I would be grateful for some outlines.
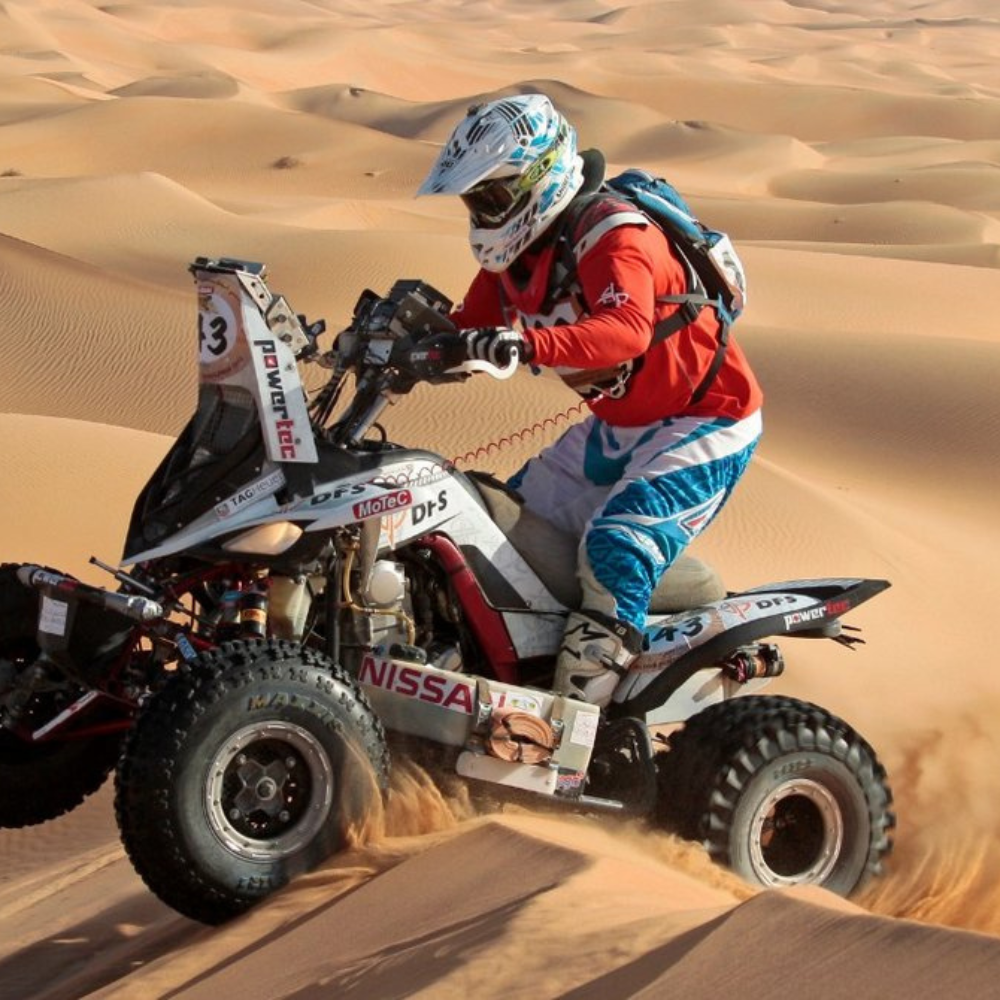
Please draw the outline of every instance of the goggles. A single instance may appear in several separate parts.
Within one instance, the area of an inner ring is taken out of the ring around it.
[[[484,228],[496,228],[512,215],[522,202],[526,201],[530,193],[531,184],[526,184],[524,175],[505,178],[489,179],[478,184],[460,196],[470,214],[474,225]]]
[[[488,179],[479,183],[460,196],[469,211],[474,225],[483,228],[498,228],[527,202],[531,191],[550,171],[561,155],[563,146],[568,137],[568,130],[564,124],[549,147],[522,175]]]

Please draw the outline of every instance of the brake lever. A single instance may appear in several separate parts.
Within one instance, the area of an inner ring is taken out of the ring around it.
[[[513,350],[511,358],[507,365],[500,367],[488,361],[468,359],[456,366],[445,370],[444,374],[467,374],[484,373],[497,380],[507,380],[515,374],[519,366],[519,352]]]

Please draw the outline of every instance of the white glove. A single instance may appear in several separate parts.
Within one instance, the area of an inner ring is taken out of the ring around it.
[[[465,342],[469,359],[485,361],[502,368],[507,367],[513,358],[523,363],[527,361],[532,353],[531,346],[520,333],[510,328],[495,327],[465,329],[459,332]]]

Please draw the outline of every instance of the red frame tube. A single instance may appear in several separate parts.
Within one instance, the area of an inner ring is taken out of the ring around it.
[[[448,537],[440,534],[432,533],[420,539],[420,544],[430,550],[450,577],[468,617],[469,624],[496,678],[506,683],[519,684],[519,661],[501,612],[490,606],[464,555],[455,543]]]

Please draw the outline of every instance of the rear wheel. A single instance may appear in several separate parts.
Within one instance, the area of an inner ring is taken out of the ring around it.
[[[358,828],[377,805],[388,781],[388,755],[382,728],[355,683],[321,654],[284,641],[231,642],[201,657],[148,702],[127,741],[117,776],[116,810],[125,847],[139,875],[162,900],[185,915],[207,923],[219,923],[239,913],[343,847],[352,830]]]
[[[116,734],[74,740],[31,742],[0,727],[0,827],[17,828],[41,823],[74,809],[103,784],[116,762],[123,738]],[[37,660],[39,653],[36,637],[38,610],[38,594],[23,585],[16,576],[17,564],[0,565],[0,701],[16,686],[18,677]],[[34,695],[20,710],[19,721],[25,730],[40,728],[72,700],[74,692],[61,690]]]
[[[712,857],[748,881],[765,886],[815,884],[846,896],[881,869],[882,859],[891,849],[891,832],[895,824],[885,772],[870,746],[846,723],[817,706],[791,698],[745,697],[710,707],[688,721],[684,728],[670,737],[668,751],[657,756],[659,783],[658,815],[665,826],[683,836],[702,842]]]

